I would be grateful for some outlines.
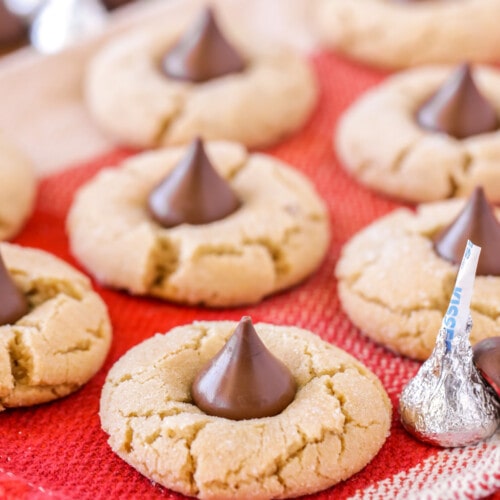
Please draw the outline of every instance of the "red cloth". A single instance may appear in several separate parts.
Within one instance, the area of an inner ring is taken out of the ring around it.
[[[312,59],[321,87],[321,102],[310,121],[300,133],[266,151],[293,165],[312,179],[328,206],[331,218],[332,240],[326,259],[318,272],[299,286],[267,299],[255,306],[226,310],[214,310],[178,306],[152,299],[134,297],[94,285],[108,305],[114,328],[114,338],[110,353],[103,368],[88,384],[76,393],[61,400],[31,408],[8,410],[0,414],[0,499],[72,498],[85,499],[136,498],[146,499],[183,497],[152,483],[116,456],[107,445],[107,436],[101,429],[98,414],[100,392],[107,372],[115,361],[131,347],[158,332],[165,332],[175,326],[196,320],[239,319],[243,315],[251,315],[255,322],[262,321],[278,324],[293,324],[308,329],[352,354],[377,374],[387,390],[395,408],[403,386],[417,371],[419,364],[390,353],[361,334],[351,323],[340,307],[333,273],[342,245],[360,229],[400,205],[360,186],[342,170],[332,148],[332,132],[339,116],[360,93],[383,79],[384,74],[323,53]],[[477,498],[492,494],[500,488],[498,441],[458,450],[441,450],[418,442],[404,431],[394,410],[391,434],[383,448],[370,464],[355,476],[327,491],[309,497],[314,498],[395,498],[397,493],[406,499],[425,489],[425,498],[445,498],[452,492],[455,498]],[[41,183],[35,213],[15,242],[49,251],[81,269],[70,253],[64,227],[66,214],[75,190],[103,167],[117,163],[132,152],[118,150],[88,163],[45,179]]]

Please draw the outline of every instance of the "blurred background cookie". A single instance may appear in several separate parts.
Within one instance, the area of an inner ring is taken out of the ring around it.
[[[14,236],[21,228],[32,211],[35,199],[36,189],[36,181],[34,168],[29,160],[0,134],[0,240],[8,239]]]
[[[390,196],[412,202],[434,201],[455,196],[467,196],[478,185],[483,185],[489,199],[500,202],[500,119],[500,71],[495,68],[462,66],[456,67],[423,67],[402,72],[389,78],[360,97],[342,116],[335,133],[335,146],[342,165],[359,181],[369,187]]]
[[[345,55],[372,65],[393,68],[400,68],[429,63],[457,63],[467,60],[473,62],[494,62],[500,60],[500,32],[497,28],[497,20],[500,16],[500,2],[496,0],[469,0],[465,1],[445,0],[362,0],[358,1],[344,0],[316,0],[313,10],[313,24],[324,44]]]
[[[144,147],[187,143],[200,134],[206,139],[226,139],[240,142],[250,147],[271,144],[301,127],[309,116],[316,102],[317,90],[314,76],[306,61],[290,51],[280,51],[256,39],[237,40],[228,33],[238,31],[236,26],[219,27],[213,11],[206,7],[186,23],[180,22],[167,31],[163,22],[142,27],[113,40],[95,56],[88,69],[85,87],[86,101],[92,115],[100,126],[119,142]]]

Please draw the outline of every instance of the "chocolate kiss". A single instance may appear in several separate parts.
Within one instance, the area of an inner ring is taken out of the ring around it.
[[[17,287],[5,266],[3,259],[0,254],[0,325],[13,324],[28,312],[29,308],[28,303],[25,296]]]
[[[246,63],[225,38],[217,25],[213,11],[207,7],[202,12],[194,24],[184,35],[164,56],[161,63],[162,70],[169,77],[181,80],[186,80],[197,83],[203,82],[229,74],[243,71]]]
[[[224,218],[239,209],[240,203],[228,184],[215,170],[205,153],[202,141],[198,138],[192,142],[186,155],[177,165],[172,172],[151,191],[148,200],[148,208],[153,218],[161,225],[168,228],[184,223],[196,225],[209,223]]]
[[[500,398],[500,337],[493,337],[482,340],[473,346],[473,360],[480,372],[487,381],[494,389]]]
[[[500,224],[496,218],[492,207],[487,201],[482,187],[476,187],[464,208],[451,224],[440,232],[434,239],[434,249],[441,257],[456,264],[460,264],[468,238],[475,244],[481,246],[481,251],[477,268],[477,275],[489,275],[500,276]]]
[[[28,32],[28,24],[20,17],[12,13],[5,4],[5,0],[0,2],[0,44],[4,44],[9,45],[17,42],[21,42],[23,38],[25,38]]]
[[[222,349],[200,372],[192,385],[191,394],[196,405],[207,414],[237,420],[266,417],[276,415],[286,408],[294,398],[296,393],[296,383],[289,369],[269,351],[257,335],[250,317],[243,317],[232,335]]]
[[[481,94],[475,84],[468,64],[463,64],[454,72],[438,91],[429,98],[418,110],[416,116],[417,122],[424,128],[433,131],[446,133],[458,139],[466,138],[478,134],[490,132],[496,130],[499,124],[496,111],[492,106]]]

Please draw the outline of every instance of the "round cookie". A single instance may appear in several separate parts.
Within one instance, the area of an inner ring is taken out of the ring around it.
[[[430,1],[378,0],[360,0],[355,2],[348,0],[315,0],[313,11],[313,23],[322,41],[339,52],[369,64],[389,68],[400,68],[430,63],[489,62],[497,61],[500,56],[500,32],[497,27],[497,20],[500,16],[500,3],[496,0],[436,0]]]
[[[343,308],[353,323],[371,338],[398,353],[424,361],[431,353],[454,287],[458,266],[442,258],[434,251],[432,238],[451,223],[464,206],[465,200],[456,199],[420,205],[415,212],[405,208],[398,209],[376,221],[353,237],[343,248],[335,273],[338,280],[338,291]],[[473,324],[471,339],[472,344],[486,338],[500,335],[500,276],[477,276],[475,280],[471,309]],[[500,212],[496,212],[497,218],[500,219]]]
[[[35,172],[30,162],[13,146],[0,134],[0,240],[5,240],[14,236],[20,229],[30,214],[32,210],[35,198],[36,186]]]
[[[111,327],[106,307],[98,295],[92,291],[89,279],[61,260],[43,251],[2,243],[0,249],[5,265],[16,284],[28,299],[30,311],[13,324],[0,326],[0,410],[11,407],[27,406],[54,400],[75,391],[84,384],[100,369],[108,352],[111,340]]]
[[[326,208],[307,178],[278,160],[264,154],[250,154],[241,146],[234,143],[215,142],[206,144],[208,156],[221,176],[227,180],[242,204],[236,212],[215,222],[199,225],[182,224],[168,229],[162,227],[151,218],[147,210],[147,197],[154,186],[173,169],[186,152],[187,148],[170,148],[138,155],[124,162],[121,168],[107,169],[100,173],[77,193],[68,217],[67,225],[72,251],[94,276],[105,285],[125,289],[134,294],[150,295],[177,302],[213,306],[228,306],[258,302],[265,296],[298,283],[315,270],[324,257],[329,242],[329,224]]]
[[[117,362],[109,373],[102,392],[100,414],[103,428],[109,435],[109,444],[118,455],[144,475],[169,488],[187,495],[202,498],[247,498],[260,499],[293,497],[325,489],[349,477],[365,466],[378,452],[389,433],[391,417],[391,404],[379,380],[363,365],[343,351],[327,343],[308,331],[289,326],[277,326],[261,323],[255,325],[255,329],[268,349],[290,369],[297,383],[298,391],[292,403],[277,416],[237,421],[206,415],[191,402],[190,387],[200,369],[221,349],[236,327],[237,322],[222,321],[218,322],[200,322],[175,328],[165,335],[158,334],[132,349]]]
[[[167,28],[164,19],[114,39],[95,56],[88,69],[85,87],[86,102],[97,123],[119,141],[136,146],[145,147],[183,144],[200,135],[205,139],[222,139],[240,142],[250,147],[261,146],[273,143],[300,127],[309,116],[316,102],[318,93],[315,78],[306,61],[296,54],[286,51],[278,51],[254,39],[237,39],[227,32],[238,29],[229,25],[224,30],[248,64],[243,72],[230,74],[201,83],[192,83],[167,77],[160,70],[161,56],[172,47],[194,20],[192,19],[178,20]]]
[[[376,88],[367,92],[345,112],[336,130],[335,146],[342,164],[358,181],[382,193],[411,202],[428,202],[456,196],[466,196],[478,185],[483,185],[489,200],[500,201],[500,130],[476,135],[460,140],[443,133],[438,133],[423,129],[416,121],[415,114],[422,103],[440,88],[454,70],[450,67],[425,67],[406,71],[388,79]],[[476,83],[482,93],[500,115],[500,71],[492,68],[475,67],[473,72]]]

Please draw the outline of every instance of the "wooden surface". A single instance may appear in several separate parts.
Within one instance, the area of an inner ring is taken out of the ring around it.
[[[40,175],[48,174],[100,154],[116,146],[111,139],[103,135],[93,123],[85,108],[82,93],[82,84],[87,62],[94,52],[113,35],[155,19],[160,15],[165,17],[166,28],[180,16],[192,16],[204,2],[200,0],[144,0],[115,11],[110,17],[106,30],[102,33],[54,55],[44,56],[37,53],[32,48],[22,49],[0,60],[0,94],[2,103],[0,107],[0,130],[32,158]],[[215,4],[221,15],[236,23],[243,36],[267,37],[270,43],[285,43],[307,52],[315,46],[314,36],[310,32],[307,13],[310,5],[308,0],[217,0],[210,3]]]

